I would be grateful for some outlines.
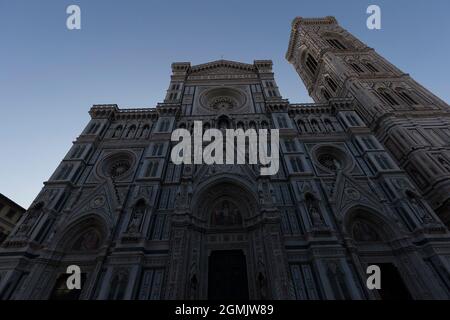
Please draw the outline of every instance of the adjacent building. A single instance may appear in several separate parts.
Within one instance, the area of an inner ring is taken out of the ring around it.
[[[16,203],[7,197],[0,193],[0,244],[5,240],[23,214],[26,210]]]

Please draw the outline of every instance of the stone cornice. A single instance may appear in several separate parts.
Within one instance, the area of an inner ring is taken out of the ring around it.
[[[158,115],[156,108],[137,108],[121,109],[115,104],[110,104],[106,105],[95,105],[90,109],[89,113],[92,119],[112,119],[116,120],[129,119],[156,119]]]
[[[291,61],[292,57],[297,41],[299,29],[299,25],[327,25],[338,24],[336,18],[331,16],[320,18],[309,18],[297,17],[293,20],[292,24],[292,28],[290,37],[288,49],[285,57],[289,61]]]
[[[274,101],[267,101],[266,104],[266,112],[270,113],[275,112],[284,112],[288,111],[289,105],[289,101],[286,99],[278,99]]]
[[[158,103],[156,110],[159,116],[178,116],[180,113],[181,109],[181,105],[178,103]]]
[[[328,103],[315,103],[293,104],[289,105],[289,115],[302,114],[310,114],[319,113],[334,114],[339,111],[350,110],[354,110],[353,99],[343,98],[333,98],[335,99],[330,99]]]
[[[202,71],[221,67],[225,67],[238,69],[243,70],[256,72],[257,71],[255,65],[233,61],[225,60],[221,60],[213,61],[208,63],[192,66],[189,71],[189,74],[191,74]]]

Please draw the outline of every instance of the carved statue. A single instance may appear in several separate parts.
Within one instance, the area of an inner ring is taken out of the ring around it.
[[[238,225],[242,224],[242,217],[238,208],[231,204],[227,200],[223,200],[219,206],[213,211],[213,224],[220,226],[231,226]]]
[[[146,209],[145,203],[140,201],[136,204],[136,206],[135,207],[127,229],[127,233],[136,233],[138,232]]]
[[[407,193],[410,202],[414,210],[417,212],[424,223],[430,223],[434,221],[434,220],[427,211],[423,204],[418,197],[410,192]]]
[[[323,225],[322,219],[320,213],[316,207],[312,205],[313,206],[310,206],[309,210],[313,224],[314,226],[318,226]]]
[[[323,226],[324,224],[322,216],[319,208],[318,207],[317,201],[312,195],[308,194],[306,197],[306,205],[312,222],[313,226]]]

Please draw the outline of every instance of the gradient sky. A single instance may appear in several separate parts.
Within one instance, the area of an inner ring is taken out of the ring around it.
[[[450,101],[449,75],[450,33],[450,0],[421,1],[309,0],[282,1],[244,0],[221,1],[211,0],[193,1],[87,0],[83,1],[49,0],[44,1],[0,0],[0,192],[27,208],[68,150],[89,119],[88,111],[92,104],[115,103],[122,107],[152,107],[163,100],[170,78],[170,64],[175,61],[188,61],[198,64],[223,58],[250,63],[257,59],[271,59],[274,63],[274,70],[281,94],[292,102],[310,102],[309,98],[301,81],[284,57],[287,48],[292,20],[296,16],[312,17],[334,15],[344,27],[447,102]],[[369,4],[379,4],[382,10],[382,31],[371,31],[366,28],[366,9]],[[80,5],[82,13],[82,29],[78,31],[66,30],[66,7],[71,4]]]

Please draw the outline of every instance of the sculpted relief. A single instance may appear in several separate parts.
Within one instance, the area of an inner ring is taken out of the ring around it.
[[[214,208],[212,212],[212,224],[218,226],[238,226],[242,224],[242,217],[240,212],[236,205],[231,202],[227,200],[223,200],[217,204]]]

